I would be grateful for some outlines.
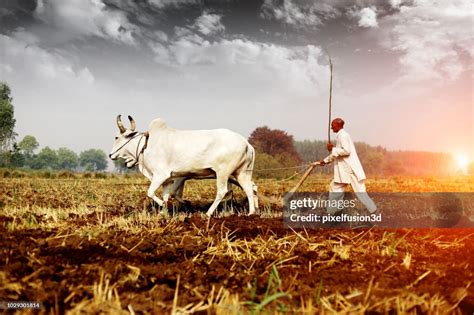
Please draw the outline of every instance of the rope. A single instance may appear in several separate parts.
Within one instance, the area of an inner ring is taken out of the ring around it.
[[[308,164],[297,166],[287,167],[271,168],[261,169],[257,169],[253,170],[254,172],[265,171],[282,170],[294,169],[307,167],[311,165],[313,163],[308,163]]]
[[[288,181],[299,175],[300,175],[305,171],[303,168],[303,170],[296,172],[292,175],[284,179],[278,180],[275,181],[280,182]]]
[[[119,151],[120,150],[127,144],[132,140],[141,135],[141,133],[137,133],[139,134],[135,135],[129,139],[122,145],[112,153],[109,155],[112,155]]]

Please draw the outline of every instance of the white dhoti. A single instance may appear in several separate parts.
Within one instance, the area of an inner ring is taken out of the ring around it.
[[[369,212],[374,213],[377,208],[373,201],[368,195],[366,191],[365,180],[358,180],[354,174],[351,174],[350,179],[350,184],[360,202],[367,208]],[[329,191],[329,200],[334,200],[338,201],[344,199],[345,189],[348,184],[349,183],[339,183],[332,180],[330,184]],[[328,213],[333,214],[340,210],[339,209],[332,207],[327,208]]]

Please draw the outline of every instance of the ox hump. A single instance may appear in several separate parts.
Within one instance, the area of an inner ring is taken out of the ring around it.
[[[155,118],[150,124],[148,128],[149,131],[152,131],[157,130],[155,131],[161,130],[169,128],[168,127],[164,119],[160,118]]]

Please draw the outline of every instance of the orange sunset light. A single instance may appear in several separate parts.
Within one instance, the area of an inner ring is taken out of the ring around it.
[[[455,157],[457,165],[458,168],[463,172],[467,172],[467,169],[469,164],[469,160],[467,156],[463,154],[457,154]]]

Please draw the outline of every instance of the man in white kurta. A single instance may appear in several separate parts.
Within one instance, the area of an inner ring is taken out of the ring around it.
[[[330,163],[334,163],[334,178],[330,184],[330,193],[329,195],[331,200],[339,200],[343,199],[346,186],[350,184],[358,199],[363,203],[370,213],[375,213],[377,209],[376,205],[366,192],[365,182],[366,176],[359,159],[353,142],[349,134],[343,128],[344,122],[341,118],[337,118],[332,121],[331,128],[336,134],[336,146],[329,142],[327,147],[331,154],[319,163],[323,165]],[[329,213],[334,214],[338,209],[327,208]]]

